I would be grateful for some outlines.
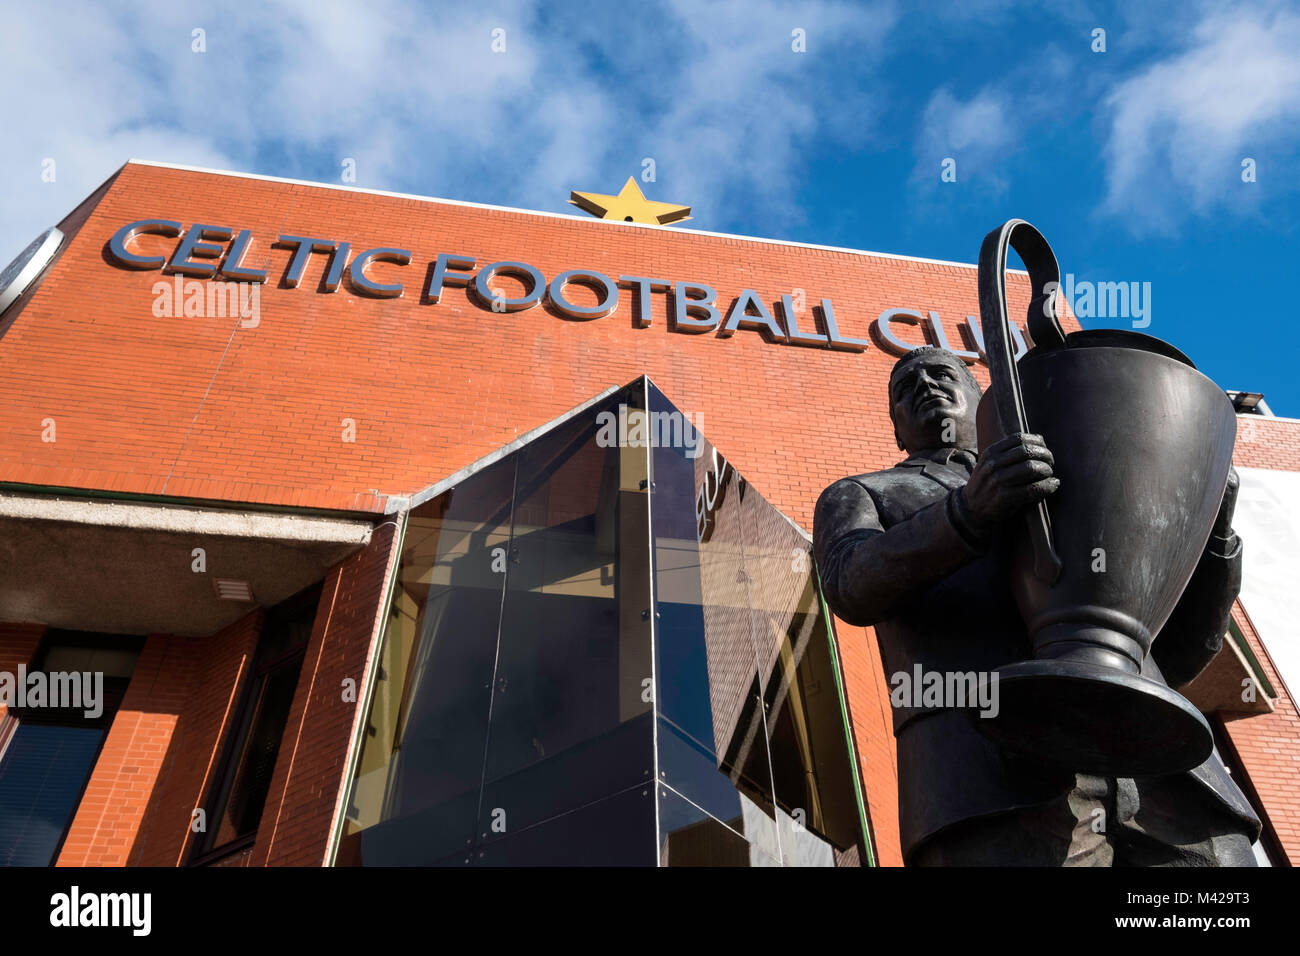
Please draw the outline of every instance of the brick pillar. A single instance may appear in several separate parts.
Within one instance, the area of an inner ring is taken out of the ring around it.
[[[397,552],[396,522],[386,522],[375,529],[370,544],[335,567],[327,577],[277,761],[250,865],[323,866],[346,784],[345,776],[353,739],[362,718],[361,705],[378,635],[385,613],[383,601]],[[356,702],[344,702],[342,691],[344,678],[356,681]]]
[[[870,818],[876,864],[883,866],[903,866],[898,819],[898,792],[896,754],[888,689],[873,629],[848,625],[836,617],[835,623],[846,693],[862,774],[862,784]]]
[[[30,664],[46,628],[44,624],[14,623],[0,623],[0,672],[6,672],[14,675],[16,682],[18,666]],[[6,715],[7,707],[0,703],[0,721]]]
[[[217,756],[222,733],[259,634],[261,613],[256,610],[211,638],[183,638],[166,635],[149,635],[133,672],[131,681],[110,729],[57,861],[56,866],[178,865],[191,842],[190,821]]]
[[[202,806],[217,769],[217,764],[246,682],[264,618],[260,607],[209,638],[173,638],[173,651],[189,660],[193,677],[156,786],[142,820],[129,859],[130,865],[157,866],[182,866],[199,835],[192,831],[193,810]],[[206,826],[215,827],[218,821],[206,820]]]
[[[125,695],[111,725],[57,861],[56,866],[124,866],[141,819],[157,781],[192,678],[186,655],[170,652],[172,638],[165,635],[149,635],[139,657]]]

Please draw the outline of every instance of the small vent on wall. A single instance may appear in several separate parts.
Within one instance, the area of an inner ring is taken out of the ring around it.
[[[225,579],[213,579],[214,589],[219,599],[245,603],[252,603],[254,599],[249,582],[245,581]]]

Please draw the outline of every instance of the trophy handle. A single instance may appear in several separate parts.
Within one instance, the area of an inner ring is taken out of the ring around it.
[[[1012,350],[1006,299],[1006,259],[1009,248],[1014,248],[1028,269],[1034,294],[1027,316],[1027,325],[1035,348],[1045,350],[1063,347],[1066,341],[1055,310],[1056,291],[1059,287],[1060,275],[1058,263],[1045,237],[1032,225],[1022,219],[1011,219],[989,233],[983,241],[978,262],[978,283],[981,323],[997,413],[1003,436],[1029,431],[1020,382]],[[1062,564],[1054,549],[1050,516],[1045,501],[1040,500],[1027,513],[1028,529],[1034,556],[1034,573],[1045,585],[1052,586],[1061,574]]]

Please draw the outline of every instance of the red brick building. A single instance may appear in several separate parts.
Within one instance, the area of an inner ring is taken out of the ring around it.
[[[64,238],[40,276],[0,315],[0,671],[104,658],[110,710],[86,733],[83,755],[52,773],[44,835],[10,860],[64,865],[322,865],[397,859],[408,836],[402,790],[462,773],[392,756],[412,740],[453,753],[448,721],[483,731],[464,756],[479,778],[449,783],[446,812],[469,821],[418,860],[530,862],[547,857],[543,834],[580,804],[493,804],[542,764],[558,766],[592,740],[612,741],[634,724],[653,744],[644,769],[613,767],[581,806],[653,819],[658,860],[900,864],[888,688],[870,630],[819,621],[804,554],[816,496],[830,481],[899,459],[883,396],[898,351],[929,340],[965,351],[986,385],[972,265],[467,204],[131,161],[57,226]],[[1300,855],[1300,715],[1261,633],[1239,602],[1233,638],[1187,693],[1219,730],[1220,751],[1265,820],[1264,852],[1281,865]],[[540,452],[589,410],[678,411],[708,439],[680,490],[700,570],[688,586],[668,577],[676,545],[653,496],[664,495],[673,463],[573,448]],[[539,594],[617,620],[617,654],[553,638],[618,690],[604,709],[570,713],[581,694],[567,676],[503,684],[502,667],[525,665],[502,622]],[[712,733],[691,731],[699,701],[668,703],[665,597],[674,587],[694,592],[713,639],[698,661],[684,649],[681,666],[716,688],[733,681],[735,712],[713,701]],[[443,635],[448,620],[476,621],[498,636],[483,698],[450,711],[429,691],[453,664],[478,679],[479,652]],[[1253,416],[1236,463],[1254,469],[1300,472],[1300,422]],[[27,787],[49,745],[35,710],[0,724],[0,801],[6,760],[27,760]],[[709,792],[665,742],[676,732],[743,798]],[[847,704],[849,764],[825,756],[836,751],[834,698]],[[517,595],[534,539],[548,572]],[[1027,276],[1009,276],[1013,316],[1028,303]],[[789,800],[781,795],[783,774],[817,781]],[[545,713],[546,735],[508,723]],[[554,776],[528,778],[527,793],[552,787]]]

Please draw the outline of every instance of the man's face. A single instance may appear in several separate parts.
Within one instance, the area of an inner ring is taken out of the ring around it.
[[[891,381],[891,410],[898,437],[909,452],[945,446],[975,447],[975,411],[979,397],[978,389],[971,385],[958,363],[962,360],[944,353],[923,353],[904,365]]]

